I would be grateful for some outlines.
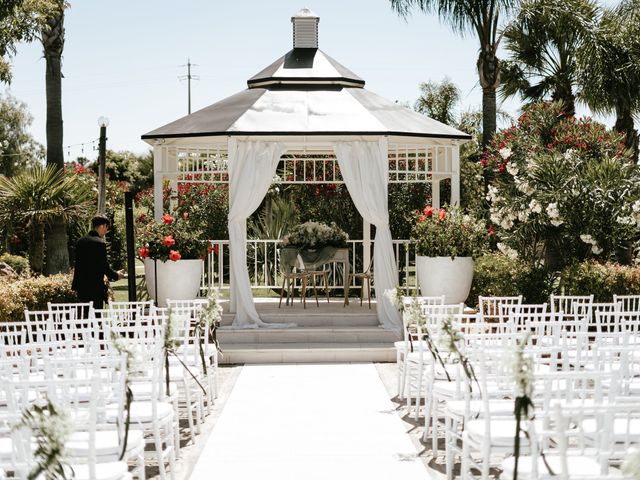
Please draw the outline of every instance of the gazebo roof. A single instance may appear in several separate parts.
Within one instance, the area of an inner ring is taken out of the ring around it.
[[[365,81],[335,60],[317,48],[309,48],[308,23],[297,27],[306,37],[298,40],[294,21],[294,48],[286,54],[249,79],[247,89],[145,134],[141,138],[150,141],[157,139],[215,136],[347,136],[378,135],[424,137],[469,140],[471,136],[364,89]],[[311,40],[311,45],[317,45],[317,17],[307,16],[301,20],[307,23],[309,18],[316,19],[315,43]],[[296,40],[305,47],[296,47]]]

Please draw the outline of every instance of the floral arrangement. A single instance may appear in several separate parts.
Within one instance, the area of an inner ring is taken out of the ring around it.
[[[435,257],[439,256],[444,257],[470,256],[476,258],[488,250],[490,233],[483,222],[464,212],[458,207],[434,209],[431,205],[427,205],[423,210],[413,213],[413,223],[411,238],[416,244],[417,255]]]
[[[458,346],[463,339],[462,333],[454,327],[452,317],[447,317],[441,321],[439,336],[438,340],[445,351],[449,353],[459,364],[463,370],[464,375],[466,376],[469,382],[469,388],[472,392],[472,384],[474,381],[480,390],[479,383],[472,364],[468,357],[462,352]]]
[[[202,240],[200,231],[189,222],[189,217],[186,212],[180,217],[175,217],[168,213],[162,216],[162,222],[158,223],[153,220],[138,227],[138,235],[141,245],[138,252],[141,259],[147,258],[165,261],[177,261],[181,259],[204,259],[205,254],[209,252],[212,247]]]
[[[640,238],[640,170],[624,149],[621,136],[588,118],[580,119],[565,116],[559,103],[540,103],[528,107],[514,126],[498,133],[481,159],[481,164],[493,179],[486,198],[490,203],[490,219],[495,226],[500,240],[498,247],[502,252],[513,257],[520,255],[527,260],[540,261],[546,255],[547,265],[554,269],[560,268],[573,258],[582,259],[593,257],[601,259],[611,258],[620,249]]]
[[[125,392],[125,428],[122,448],[119,459],[122,460],[127,450],[128,440],[130,427],[131,405],[133,401],[133,392],[131,388],[131,379],[135,374],[136,351],[133,342],[121,337],[113,331],[111,331],[111,342],[114,348],[120,355],[124,355],[126,359]]]
[[[523,419],[532,419],[534,405],[531,398],[533,393],[534,375],[534,370],[533,359],[529,356],[525,354],[525,349],[532,334],[527,333],[523,339],[517,343],[506,362],[507,370],[510,374],[516,386],[516,395],[514,407],[514,411],[516,422],[516,428],[514,438],[514,480],[517,479],[520,450],[520,434],[522,430],[521,423]]]
[[[36,448],[33,452],[35,463],[28,476],[29,479],[42,478],[49,480],[67,479],[70,475],[70,469],[65,459],[66,453],[65,445],[72,430],[69,415],[47,399],[36,402],[28,409],[23,412],[16,429],[26,428],[31,430],[31,434],[35,441]]]
[[[219,327],[222,316],[223,308],[220,303],[220,294],[219,289],[215,288],[210,291],[207,299],[208,301],[200,313],[198,319],[196,326],[196,340],[199,346],[199,353],[204,374],[207,375],[207,363],[205,357],[205,353],[203,349],[203,339],[208,337],[213,343],[217,351],[221,351],[217,339],[217,328]]]
[[[640,480],[640,448],[636,447],[630,451],[623,463],[622,468],[622,474],[634,480]]]
[[[427,348],[436,362],[440,364],[449,382],[452,380],[447,369],[435,342],[427,326],[427,316],[423,311],[417,298],[414,297],[408,307],[403,310],[403,319],[407,329],[407,332],[410,343],[410,351],[413,352],[413,345],[412,336],[416,331],[416,326],[420,326],[422,334],[420,341],[424,342]]]
[[[322,223],[309,221],[295,226],[289,232],[282,240],[282,245],[288,247],[293,247],[303,249],[319,249],[328,246],[338,248],[342,248],[347,247],[348,235],[333,222],[329,225]]]

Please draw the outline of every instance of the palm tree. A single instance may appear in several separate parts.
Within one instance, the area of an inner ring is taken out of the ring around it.
[[[46,126],[47,146],[47,165],[52,165],[62,170],[64,166],[62,104],[61,80],[62,76],[61,67],[64,44],[64,12],[67,5],[64,0],[52,0],[53,8],[43,19],[41,37],[46,65],[46,92],[47,114]],[[63,218],[54,218],[47,224],[46,239],[48,255],[47,273],[52,274],[67,271],[69,267],[69,257],[67,245],[67,235],[65,223]]]
[[[638,159],[638,134],[634,124],[634,115],[640,111],[640,0],[623,0],[617,7],[605,10],[599,24],[580,51],[578,57],[578,76],[581,88],[581,97],[594,113],[616,114],[615,130],[625,135],[625,146],[633,151],[634,159]]]
[[[598,9],[594,0],[525,0],[516,19],[504,30],[505,46],[511,58],[503,63],[501,92],[504,97],[519,95],[526,101],[534,102],[550,98],[554,101],[562,101],[565,112],[569,115],[575,115],[576,55],[585,38],[595,26]]]
[[[66,223],[87,215],[92,205],[93,193],[88,184],[78,181],[76,177],[67,175],[55,166],[50,165],[46,167],[38,166],[12,177],[0,177],[0,222],[7,224],[22,224],[28,228],[30,238],[29,243],[29,260],[32,271],[42,274],[45,264],[45,228],[55,219],[61,219]],[[47,260],[51,252],[47,251]]]
[[[496,117],[497,113],[496,96],[496,90],[500,83],[500,74],[501,66],[497,54],[501,38],[499,31],[499,23],[501,16],[509,14],[518,3],[518,0],[390,0],[392,8],[401,16],[406,17],[414,6],[426,13],[437,13],[440,18],[448,23],[456,32],[463,34],[474,31],[479,41],[479,53],[477,64],[480,85],[482,89],[483,132],[482,145],[487,146],[496,130]]]

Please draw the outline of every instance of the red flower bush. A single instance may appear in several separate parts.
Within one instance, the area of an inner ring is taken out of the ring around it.
[[[206,254],[208,245],[202,237],[201,231],[189,221],[191,217],[187,215],[174,216],[165,214],[161,223],[152,220],[146,224],[137,224],[137,236],[141,241],[141,245],[138,251],[139,257],[143,259],[147,258],[165,261],[170,260],[174,262],[183,259],[200,259]]]
[[[490,242],[485,223],[465,213],[459,207],[451,207],[448,212],[444,207],[440,209],[437,216],[433,215],[434,210],[432,206],[428,206],[421,211],[415,212],[413,218],[414,222],[410,238],[415,241],[418,255],[434,257],[447,257],[466,256],[477,257],[486,251]],[[421,212],[430,212],[429,216]]]
[[[163,240],[163,245],[167,247],[172,247],[174,244],[175,246],[175,240],[174,240],[172,235],[167,235],[169,236],[165,236]]]

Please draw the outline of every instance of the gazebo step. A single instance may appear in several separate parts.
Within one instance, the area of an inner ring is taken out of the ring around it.
[[[226,346],[222,345],[222,355],[219,363],[226,364],[232,364],[243,363],[247,364],[266,363],[301,363],[366,362],[392,362],[396,360],[395,350],[391,344],[385,343],[298,343],[284,344],[280,343],[250,344],[230,344]]]
[[[233,344],[255,344],[257,349],[263,344],[319,343],[332,343],[336,344],[347,343],[385,343],[390,346],[399,338],[396,332],[386,330],[378,326],[346,326],[311,326],[284,328],[234,329],[226,327],[218,329],[218,338],[223,349],[227,346]]]
[[[347,326],[351,327],[378,326],[379,322],[375,310],[363,307],[360,312],[355,312],[351,310],[342,314],[342,312],[326,312],[324,309],[316,307],[314,303],[313,307],[308,306],[306,310],[298,309],[294,310],[288,309],[283,306],[279,311],[273,312],[260,312],[260,316],[263,321],[267,323],[294,323],[301,327],[328,327]],[[230,326],[235,315],[228,313],[222,315],[221,326]]]

